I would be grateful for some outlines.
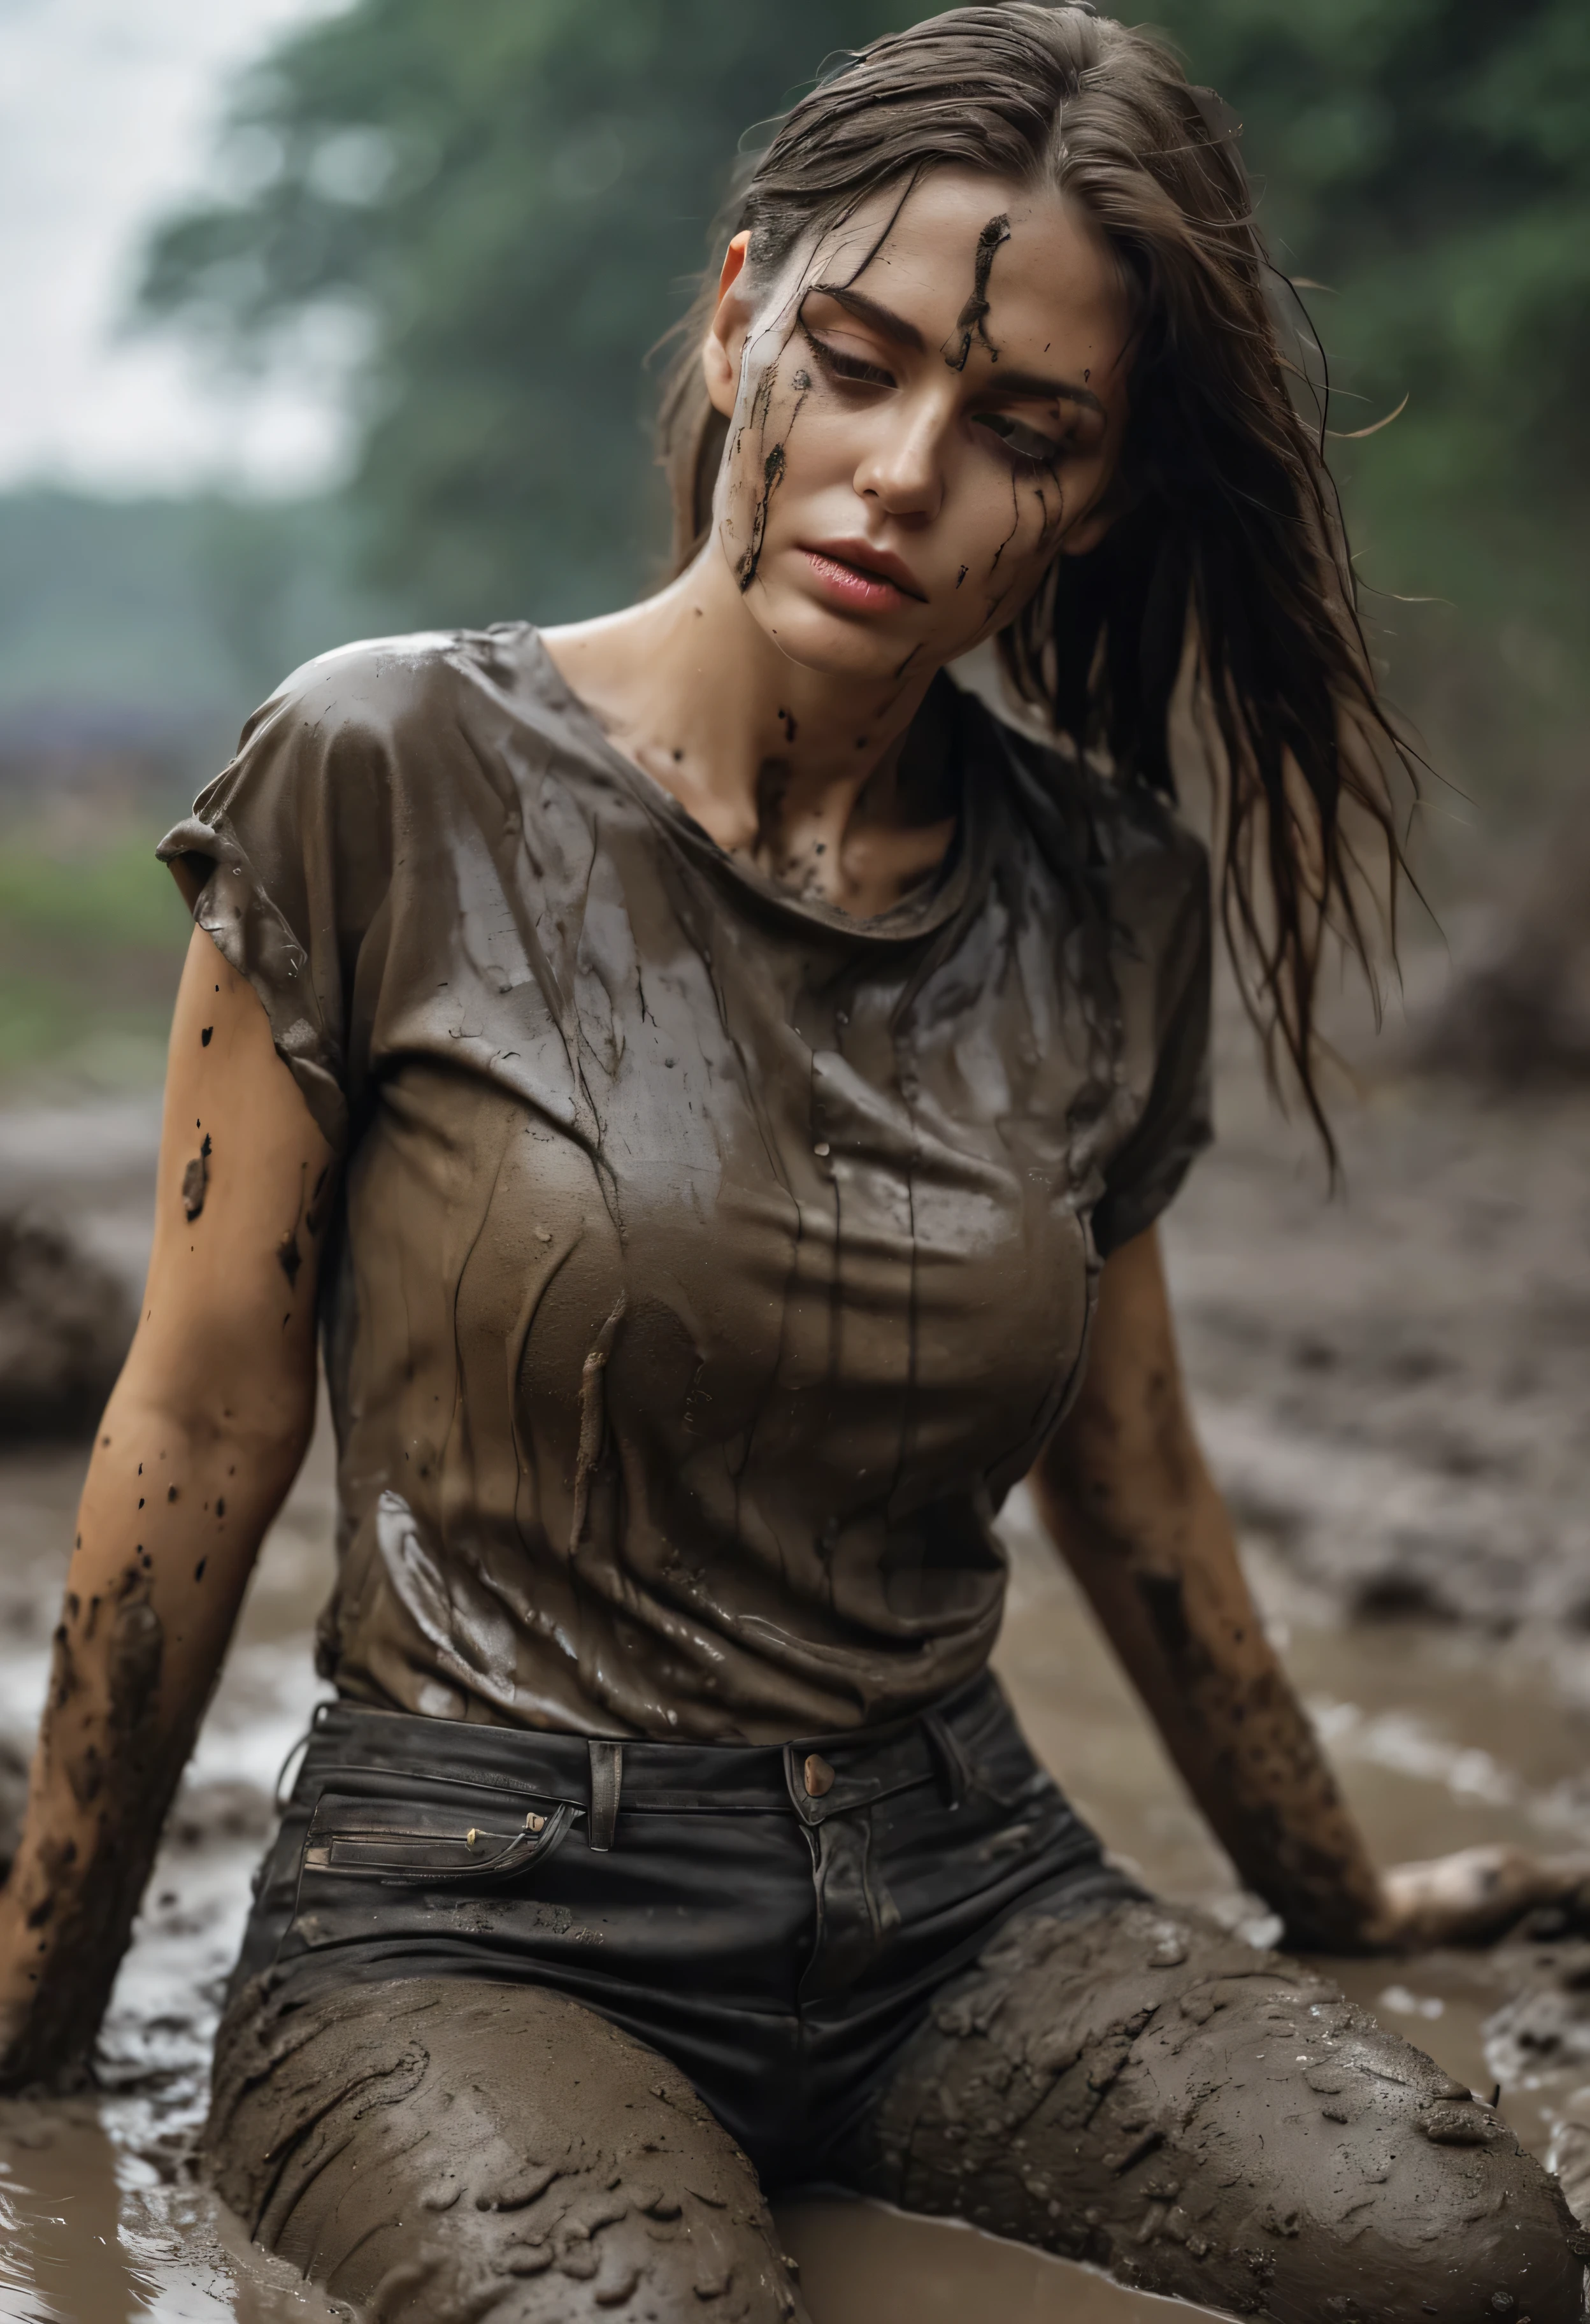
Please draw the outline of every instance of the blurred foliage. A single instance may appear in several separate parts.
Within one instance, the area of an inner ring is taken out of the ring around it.
[[[152,857],[153,817],[100,810],[64,816],[59,812],[0,835],[0,1075],[110,1085],[143,1083],[161,1071],[165,1032],[191,922],[172,879]]]
[[[170,224],[153,247],[144,290],[152,310],[196,312],[235,338],[262,337],[317,303],[350,302],[368,318],[367,436],[352,493],[370,569],[425,620],[551,619],[603,608],[643,580],[661,538],[661,487],[650,473],[641,360],[685,306],[684,283],[706,260],[706,233],[743,130],[788,100],[830,53],[916,13],[896,0],[475,0],[464,14],[439,0],[360,0],[347,12],[291,38],[244,87],[235,109],[230,158],[241,191]]]
[[[110,747],[169,762],[173,797],[228,756],[244,716],[288,669],[340,637],[390,627],[395,610],[360,586],[353,573],[350,512],[335,502],[240,503],[220,497],[108,500],[65,490],[38,488],[0,495],[0,786],[19,726],[35,757],[91,747],[97,722]]]
[[[391,628],[397,615],[356,586],[349,572],[348,513],[335,503],[240,505],[218,497],[110,501],[54,489],[0,494],[0,1075],[109,1084],[159,1074],[172,994],[190,923],[171,878],[152,856],[153,842],[231,752],[244,716],[286,669],[345,635]]]
[[[1383,586],[1443,592],[1470,612],[1571,628],[1583,624],[1590,443],[1582,418],[1582,383],[1590,356],[1590,11],[1577,0],[1159,0],[1155,16],[1177,42],[1195,78],[1218,86],[1239,115],[1267,233],[1280,263],[1327,287],[1305,294],[1339,391],[1331,422],[1345,432],[1372,424],[1408,397],[1407,412],[1371,440],[1337,448],[1371,576]]]
[[[463,14],[442,0],[356,0],[349,10],[288,40],[241,90],[231,128],[232,194],[170,222],[152,247],[143,296],[151,311],[199,318],[236,343],[260,338],[320,303],[352,303],[371,330],[364,455],[350,494],[371,569],[421,618],[559,617],[600,607],[635,586],[661,533],[659,490],[648,470],[639,363],[680,308],[740,133],[787,100],[831,53],[919,14],[882,0],[478,0]],[[1330,287],[1309,295],[1342,389],[1335,424],[1357,429],[1410,398],[1406,415],[1344,461],[1376,580],[1402,589],[1439,588],[1483,616],[1503,604],[1549,619],[1583,584],[1587,440],[1578,420],[1579,381],[1590,346],[1590,11],[1578,0],[1158,0],[1156,19],[1239,113],[1268,230],[1286,265]]]
[[[152,849],[145,836],[121,825],[107,841],[83,840],[67,850],[57,838],[14,835],[0,854],[0,919],[8,933],[27,939],[77,941],[87,928],[95,944],[128,949],[165,951],[185,943],[191,923],[171,875],[150,876]]]

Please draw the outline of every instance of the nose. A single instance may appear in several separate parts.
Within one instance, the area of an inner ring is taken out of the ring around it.
[[[873,500],[887,514],[902,519],[930,520],[939,512],[944,495],[945,416],[933,398],[891,399],[875,412],[865,450],[855,469],[854,488],[862,498]]]

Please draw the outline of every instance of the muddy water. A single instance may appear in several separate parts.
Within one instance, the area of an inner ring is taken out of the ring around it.
[[[268,1816],[266,1796],[316,1698],[306,1632],[326,1579],[330,1523],[329,1466],[324,1433],[266,1550],[107,2024],[102,2094],[61,2107],[0,2105],[0,2318],[32,2324],[170,2324],[230,2316],[261,2324],[335,2312],[303,2287],[236,2248],[189,2174],[186,2153],[202,2109],[208,2034]],[[1590,1801],[1576,1788],[1585,1738],[1581,1717],[1560,1710],[1543,1668],[1461,1631],[1392,1625],[1343,1630],[1257,1554],[1265,1603],[1382,1856],[1404,1857],[1531,1831],[1557,1845],[1590,1844]],[[1037,1747],[1119,1852],[1163,1889],[1256,1922],[1183,1796],[1065,1580],[1041,1546],[1020,1498],[1009,1515],[1016,1577],[999,1663]],[[904,2219],[861,2204],[814,2201],[788,2205],[782,2220],[817,2324],[897,2324],[975,2313],[1022,2323],[1145,2324],[1167,2305],[962,2228]],[[0,1703],[7,1729],[23,1729],[43,1686],[49,1620],[78,1483],[76,1455],[13,1457],[0,1478]],[[1408,1962],[1347,1965],[1345,1981],[1466,2082],[1487,2090],[1496,2077],[1480,2028],[1504,1992],[1490,1956],[1437,1955]],[[1558,2103],[1580,2075],[1524,2078],[1503,2091],[1505,2111],[1528,2144],[1543,2151]]]

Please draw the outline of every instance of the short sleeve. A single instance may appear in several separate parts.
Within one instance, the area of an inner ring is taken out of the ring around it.
[[[1146,1094],[1134,1125],[1104,1168],[1105,1189],[1092,1213],[1095,1244],[1104,1258],[1152,1226],[1176,1194],[1192,1162],[1212,1139],[1209,1053],[1212,967],[1212,915],[1207,852],[1197,841],[1160,814],[1155,801],[1155,844],[1129,849],[1111,880],[1117,926],[1117,978],[1122,1010],[1124,1071]]]
[[[341,1154],[369,1064],[369,1033],[354,998],[371,983],[365,954],[380,927],[391,882],[390,719],[382,711],[371,648],[326,656],[294,675],[248,722],[234,761],[199,795],[192,813],[164,836],[155,852],[175,874],[195,918],[234,970],[248,980],[265,1007],[276,1047],[333,1150]]]

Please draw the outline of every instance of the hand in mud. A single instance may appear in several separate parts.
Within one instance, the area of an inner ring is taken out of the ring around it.
[[[1375,1942],[1396,1950],[1415,1950],[1443,1944],[1483,1944],[1501,1937],[1527,1913],[1543,1905],[1567,1905],[1582,1895],[1590,1905],[1590,1855],[1538,1857],[1508,1845],[1476,1847],[1439,1858],[1395,1866],[1382,1876],[1385,1911],[1371,1932]]]

